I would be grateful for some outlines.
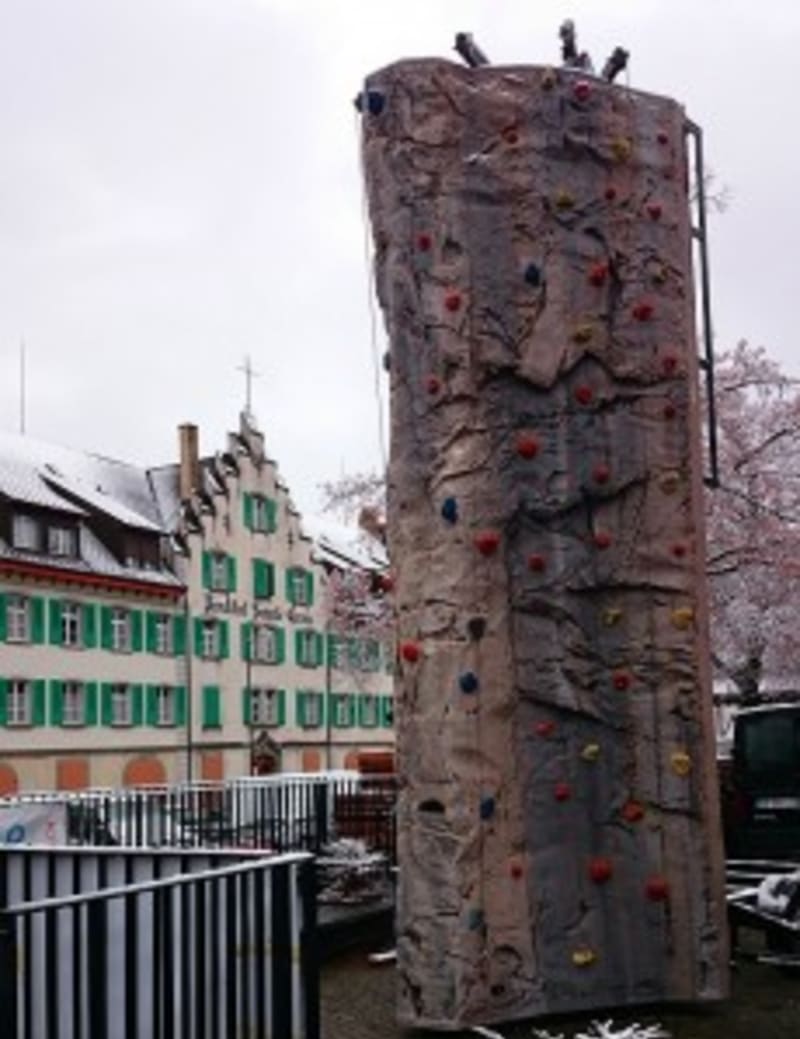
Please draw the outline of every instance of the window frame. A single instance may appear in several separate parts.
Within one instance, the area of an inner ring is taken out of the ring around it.
[[[304,568],[298,567],[293,567],[290,572],[290,577],[292,592],[290,600],[294,606],[309,607],[310,603],[308,593],[307,572]]]
[[[133,695],[130,683],[112,683],[110,693],[110,723],[111,727],[127,728],[133,726]],[[122,712],[118,712],[117,708],[120,703],[125,703],[125,717],[118,717]]]
[[[174,651],[174,632],[171,615],[167,613],[157,613],[155,618],[154,627],[155,654],[163,656],[172,656]]]
[[[249,688],[249,701],[250,722],[251,726],[275,727],[280,726],[280,703],[281,689],[273,687],[258,686]],[[266,707],[265,718],[260,717],[260,706]]]
[[[159,728],[174,728],[177,724],[177,700],[176,687],[165,684],[159,684],[154,687],[154,693],[156,704],[155,719],[155,726]],[[169,712],[164,710],[166,705],[170,708]]]
[[[229,590],[228,556],[225,552],[211,551],[209,554],[209,590],[215,592],[225,592]]]
[[[17,728],[31,727],[33,723],[33,683],[30,679],[16,678],[10,678],[6,690],[6,727]],[[24,719],[14,716],[21,713],[18,709],[20,693],[23,697]]]
[[[47,554],[61,558],[76,558],[78,554],[78,532],[75,527],[64,524],[48,524],[47,529]],[[54,540],[58,541],[63,538],[63,543],[54,545]]]
[[[41,552],[42,548],[42,521],[27,513],[14,513],[12,519],[12,544],[13,548],[23,551]],[[33,533],[33,544],[29,544],[21,543],[18,531],[19,525],[28,524],[28,531]]]
[[[362,693],[360,696],[358,721],[361,728],[370,728],[377,727],[380,722],[380,704],[378,695],[373,693]],[[367,708],[370,707],[369,718]]]
[[[279,643],[278,630],[274,625],[254,623],[251,629],[252,659],[254,663],[265,664],[277,664],[279,654],[278,641]],[[269,637],[269,652],[261,653],[260,637]]]
[[[77,680],[65,680],[61,687],[61,726],[72,728],[84,725],[86,716],[86,687],[84,682]]]
[[[111,610],[111,652],[126,653],[132,652],[132,622],[131,611],[125,607],[113,606]],[[120,644],[119,633],[122,629],[124,636]]]
[[[61,640],[60,645],[65,648],[81,648],[83,644],[83,605],[75,600],[64,600],[61,604],[60,622],[61,630]],[[74,624],[74,639],[68,636],[68,632]]]
[[[10,643],[24,644],[32,642],[32,603],[30,597],[20,593],[9,593],[6,600],[6,641]],[[23,634],[14,633],[14,622],[12,622],[12,616],[18,620],[21,615]]]
[[[204,660],[219,660],[221,657],[221,646],[220,627],[217,619],[202,618],[202,625],[201,650],[200,658]]]

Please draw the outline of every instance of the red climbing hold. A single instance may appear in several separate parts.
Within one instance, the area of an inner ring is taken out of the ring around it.
[[[585,80],[578,80],[573,87],[573,94],[578,101],[583,102],[587,100],[591,94],[591,86],[589,82]]]
[[[547,738],[553,735],[556,730],[556,723],[550,720],[536,722],[535,731],[536,735],[543,738]]]
[[[641,821],[644,817],[645,812],[643,806],[638,802],[631,800],[626,803],[622,810],[623,817],[627,822],[634,823]]]
[[[431,374],[426,377],[425,384],[427,390],[429,394],[434,395],[438,394],[441,389],[441,380],[435,375]]]
[[[597,463],[593,469],[592,476],[595,483],[600,484],[606,484],[609,480],[611,475],[609,466],[604,463]]]
[[[668,134],[664,131],[660,131],[657,135],[657,140],[660,145],[665,145],[669,143],[669,138]]]
[[[632,312],[633,316],[636,320],[644,322],[649,320],[652,318],[654,311],[653,304],[643,301],[635,305]]]
[[[589,876],[594,883],[601,884],[605,883],[611,878],[613,871],[612,863],[608,858],[602,857],[598,857],[591,860],[589,866]]]
[[[613,185],[610,185],[605,189],[604,196],[607,201],[611,201],[615,200],[617,194],[616,189]]]
[[[510,865],[509,870],[511,877],[516,880],[523,878],[524,871],[521,863],[517,861],[513,861]]]
[[[589,275],[589,280],[591,284],[597,287],[601,287],[605,282],[609,272],[608,263],[600,262],[595,264],[590,268]]]
[[[562,802],[569,800],[571,796],[572,792],[570,785],[564,782],[558,782],[554,788],[554,796],[557,801]]]
[[[675,418],[677,413],[677,409],[674,403],[668,402],[664,405],[663,412],[663,417],[667,420],[671,420]]]
[[[662,360],[662,369],[665,375],[671,375],[676,372],[678,365],[678,359],[676,355],[672,354],[666,354]]]
[[[528,568],[531,572],[540,573],[544,571],[546,566],[546,562],[544,556],[537,553],[529,555],[527,562]]]
[[[474,542],[476,548],[482,555],[487,556],[494,554],[500,544],[500,535],[495,531],[483,531],[476,535]]]
[[[510,127],[503,130],[502,135],[505,142],[512,146],[518,144],[519,136],[517,131],[514,127]]]
[[[655,221],[659,220],[662,215],[662,207],[660,203],[655,202],[647,204],[647,212],[651,219]]]
[[[615,690],[624,691],[630,688],[632,680],[630,673],[624,670],[618,670],[613,673],[612,679]]]
[[[671,547],[672,555],[676,558],[685,558],[687,549],[683,543],[676,543]]]
[[[426,233],[420,233],[417,238],[417,249],[421,252],[426,252],[430,250],[432,246],[432,239],[430,235]]]
[[[532,459],[538,454],[539,448],[539,442],[533,435],[522,433],[518,435],[516,442],[516,450],[517,454],[526,459]]]
[[[650,901],[659,902],[663,902],[669,900],[669,885],[665,878],[661,876],[653,876],[647,880],[645,891],[647,897]]]
[[[451,312],[456,312],[460,309],[462,302],[462,298],[460,293],[456,291],[450,291],[445,297],[444,303],[447,310]]]
[[[390,593],[394,588],[395,582],[391,574],[382,574],[379,578],[378,585],[380,590],[385,593]]]
[[[574,397],[577,402],[583,406],[590,404],[593,398],[593,391],[591,387],[587,385],[579,385],[574,391]]]
[[[606,549],[611,546],[612,540],[611,535],[605,531],[598,531],[594,533],[593,540],[596,547],[602,550]]]
[[[415,663],[419,660],[421,653],[419,645],[413,641],[405,641],[400,644],[400,654],[403,660],[409,663]]]

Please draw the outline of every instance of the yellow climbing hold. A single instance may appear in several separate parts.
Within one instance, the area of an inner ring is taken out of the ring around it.
[[[595,953],[590,948],[579,948],[572,952],[572,961],[575,966],[580,967],[586,967],[592,965],[597,958]]]
[[[587,343],[592,339],[594,331],[593,325],[587,322],[577,325],[573,333],[573,338],[576,343]]]
[[[676,472],[666,472],[661,478],[659,482],[662,491],[667,494],[672,494],[677,490],[680,484],[680,475]]]
[[[673,770],[677,775],[684,777],[690,773],[691,769],[691,760],[688,754],[684,751],[676,751],[671,756],[671,762]]]
[[[692,607],[688,606],[684,606],[672,610],[670,616],[671,621],[674,627],[680,630],[685,630],[690,627],[694,618],[694,611]]]
[[[600,755],[600,744],[591,742],[585,745],[581,752],[581,758],[588,762],[593,762],[597,761]]]
[[[613,138],[611,145],[612,154],[617,162],[625,162],[631,157],[632,151],[632,145],[630,139],[620,136]]]
[[[571,193],[565,189],[561,188],[556,194],[555,203],[558,209],[569,209],[573,207],[575,203],[575,199]]]
[[[608,607],[603,612],[603,623],[607,626],[613,626],[619,622],[623,615],[622,609],[618,607]]]
[[[553,68],[547,68],[544,73],[541,82],[542,89],[548,90],[552,89],[556,83],[556,74]]]
[[[667,278],[667,269],[662,265],[655,269],[652,275],[652,279],[654,283],[659,285],[664,284]]]

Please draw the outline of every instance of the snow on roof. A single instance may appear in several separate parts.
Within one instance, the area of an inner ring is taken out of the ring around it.
[[[388,557],[384,546],[361,529],[338,522],[327,516],[304,516],[302,524],[306,532],[315,542],[318,557],[336,567],[355,566],[373,570],[385,570],[388,565]]]
[[[67,501],[49,488],[36,470],[25,464],[3,459],[0,463],[0,494],[20,503],[58,510],[76,515],[86,514],[81,508]]]

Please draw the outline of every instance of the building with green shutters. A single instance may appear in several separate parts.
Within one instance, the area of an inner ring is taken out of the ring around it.
[[[190,778],[212,780],[247,773],[353,767],[361,751],[393,748],[392,649],[366,627],[345,635],[328,622],[328,588],[331,573],[346,567],[377,573],[386,566],[380,545],[370,551],[317,525],[314,538],[307,532],[251,418],[242,415],[240,428],[214,456],[199,457],[196,427],[180,427],[178,462],[149,470],[7,434],[0,435],[0,791],[161,784]]]

